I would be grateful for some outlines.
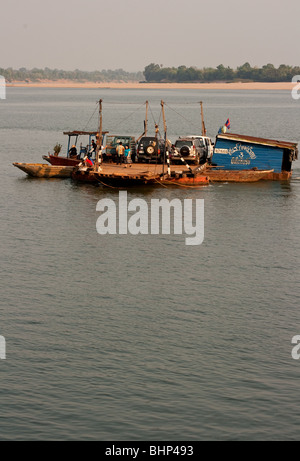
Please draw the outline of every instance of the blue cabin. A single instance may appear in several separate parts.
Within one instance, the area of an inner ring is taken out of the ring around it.
[[[296,143],[259,138],[235,134],[226,134],[217,134],[212,161],[213,165],[225,170],[247,170],[251,169],[264,170],[274,170],[274,174],[288,173],[287,177],[291,175],[292,166],[292,162],[298,158],[298,148]]]

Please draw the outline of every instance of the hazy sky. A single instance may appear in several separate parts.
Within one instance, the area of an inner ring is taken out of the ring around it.
[[[248,61],[253,67],[271,63],[277,66],[281,64],[300,65],[300,0],[145,0],[2,0],[1,9],[0,44],[0,67],[55,68],[70,70],[97,70],[122,68],[127,71],[142,71],[144,67],[152,62],[166,66],[195,66],[199,68],[223,64],[234,68]]]

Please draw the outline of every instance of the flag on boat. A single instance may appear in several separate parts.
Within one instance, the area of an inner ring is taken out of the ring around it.
[[[224,125],[219,128],[218,134],[226,133],[227,129],[230,129],[230,122],[229,118],[228,118]]]

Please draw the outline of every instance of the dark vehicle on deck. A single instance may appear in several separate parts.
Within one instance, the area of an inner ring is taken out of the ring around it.
[[[165,142],[163,139],[159,139],[155,137],[149,137],[143,136],[138,143],[137,150],[138,161],[141,162],[148,162],[148,163],[152,162],[163,163],[164,157],[165,146]]]

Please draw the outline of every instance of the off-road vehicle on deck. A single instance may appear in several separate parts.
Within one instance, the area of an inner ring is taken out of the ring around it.
[[[181,157],[187,162],[197,164],[203,163],[207,160],[212,156],[213,149],[212,144],[210,138],[202,136],[187,136],[183,137],[180,137],[176,140],[174,145],[172,146],[171,157],[172,163],[181,163]]]
[[[149,137],[143,136],[138,143],[137,151],[138,161],[141,162],[149,162],[147,163],[154,162],[161,163],[163,162],[165,146],[165,142],[163,139],[159,139],[155,137]]]

